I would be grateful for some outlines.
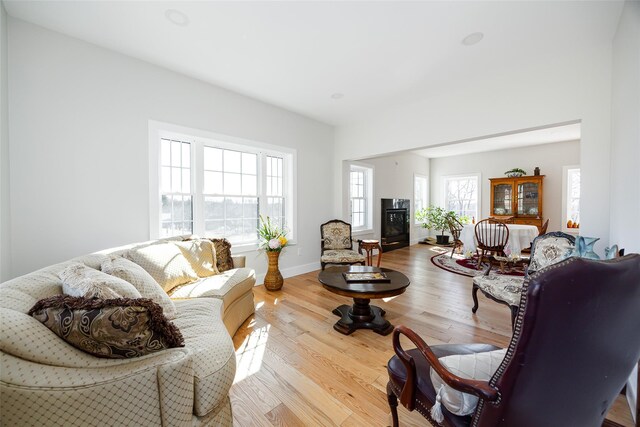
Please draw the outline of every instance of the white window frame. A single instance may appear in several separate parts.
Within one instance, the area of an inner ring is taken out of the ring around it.
[[[581,169],[580,165],[570,165],[566,166],[563,166],[562,185],[562,219],[561,230],[566,233],[579,234],[580,228],[567,228],[568,217],[568,206],[569,202],[568,198],[569,194],[568,179],[568,175],[570,170],[578,169],[579,170]],[[580,200],[582,197],[582,193],[581,195]]]
[[[219,148],[253,153],[258,154],[258,185],[259,213],[266,212],[266,192],[264,178],[266,171],[266,156],[284,157],[284,164],[283,189],[285,197],[285,216],[287,220],[288,239],[292,245],[297,243],[297,150],[290,148],[216,133],[157,121],[149,120],[149,216],[150,220],[149,231],[150,239],[160,239],[160,213],[161,203],[160,196],[161,192],[160,183],[160,142],[161,138],[176,139],[192,143],[191,156],[191,190],[194,195],[193,204],[193,233],[197,235],[204,235],[204,196],[203,191],[204,149],[205,145]],[[233,244],[233,253],[255,250],[259,247],[257,242],[242,244]]]
[[[347,177],[346,182],[347,186],[348,210],[347,214],[350,222],[352,224],[351,185],[351,171],[355,171],[364,172],[365,180],[364,190],[365,192],[365,225],[357,227],[352,227],[352,234],[363,234],[373,232],[373,185],[374,169],[372,165],[356,162],[350,162],[347,169]]]
[[[414,190],[413,211],[414,225],[421,225],[423,222],[416,220],[415,216],[419,209],[416,196],[417,190],[416,184],[418,179],[424,180],[425,184],[425,192],[424,196],[425,196],[424,200],[425,204],[424,207],[429,207],[429,177],[425,175],[415,173],[414,176]]]
[[[476,215],[473,217],[478,221],[482,212],[482,186],[481,173],[466,173],[468,174],[446,175],[442,176],[442,195],[441,199],[442,205],[447,210],[447,189],[448,185],[447,184],[449,180],[465,178],[469,178],[473,177],[477,179],[477,208]]]

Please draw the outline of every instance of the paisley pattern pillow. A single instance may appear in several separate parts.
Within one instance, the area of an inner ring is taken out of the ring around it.
[[[221,273],[225,271],[233,269],[234,267],[233,261],[231,253],[231,246],[230,242],[226,239],[222,238],[214,238],[210,239],[213,243],[215,248],[216,260],[216,265],[219,272]]]
[[[149,299],[136,299],[122,298],[106,300],[59,295],[39,300],[28,313],[72,346],[98,357],[109,358],[133,358],[170,348],[184,346],[184,340],[178,328],[164,317],[161,307]]]

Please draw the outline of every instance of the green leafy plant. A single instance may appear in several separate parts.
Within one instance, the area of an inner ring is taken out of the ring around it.
[[[438,206],[430,205],[429,207],[419,210],[415,215],[418,221],[422,222],[422,227],[430,230],[441,231],[441,235],[445,235],[445,231],[448,227],[448,220],[456,219],[458,215],[453,211],[446,211],[445,209]]]
[[[508,176],[523,176],[527,174],[528,173],[524,170],[520,168],[514,168],[503,173]]]
[[[279,252],[288,245],[288,240],[286,237],[287,231],[279,227],[271,222],[270,217],[267,216],[266,219],[260,216],[260,225],[258,229],[258,233],[261,239],[260,247],[269,252]]]

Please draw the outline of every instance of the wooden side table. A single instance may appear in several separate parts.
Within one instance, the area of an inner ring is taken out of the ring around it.
[[[378,240],[358,240],[359,248],[358,246],[358,251],[361,255],[363,249],[366,253],[366,266],[372,266],[373,249],[377,249],[378,252],[377,267],[381,267],[380,266],[382,255],[382,249],[380,244]]]

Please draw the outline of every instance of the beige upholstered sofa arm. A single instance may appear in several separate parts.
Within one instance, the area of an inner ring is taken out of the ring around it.
[[[191,408],[183,402],[193,399],[193,373],[191,353],[188,349],[178,348],[157,353],[160,357],[139,360],[131,359],[130,363],[81,369],[60,367],[31,362],[5,353],[0,353],[0,362],[2,369],[0,376],[0,397],[3,408],[3,424],[10,425],[96,425],[108,420],[108,424],[119,425],[147,424],[152,425],[190,425],[193,414],[185,408]]]
[[[232,256],[232,257],[234,268],[244,268],[246,265],[246,256],[242,255],[234,255],[236,256]]]

